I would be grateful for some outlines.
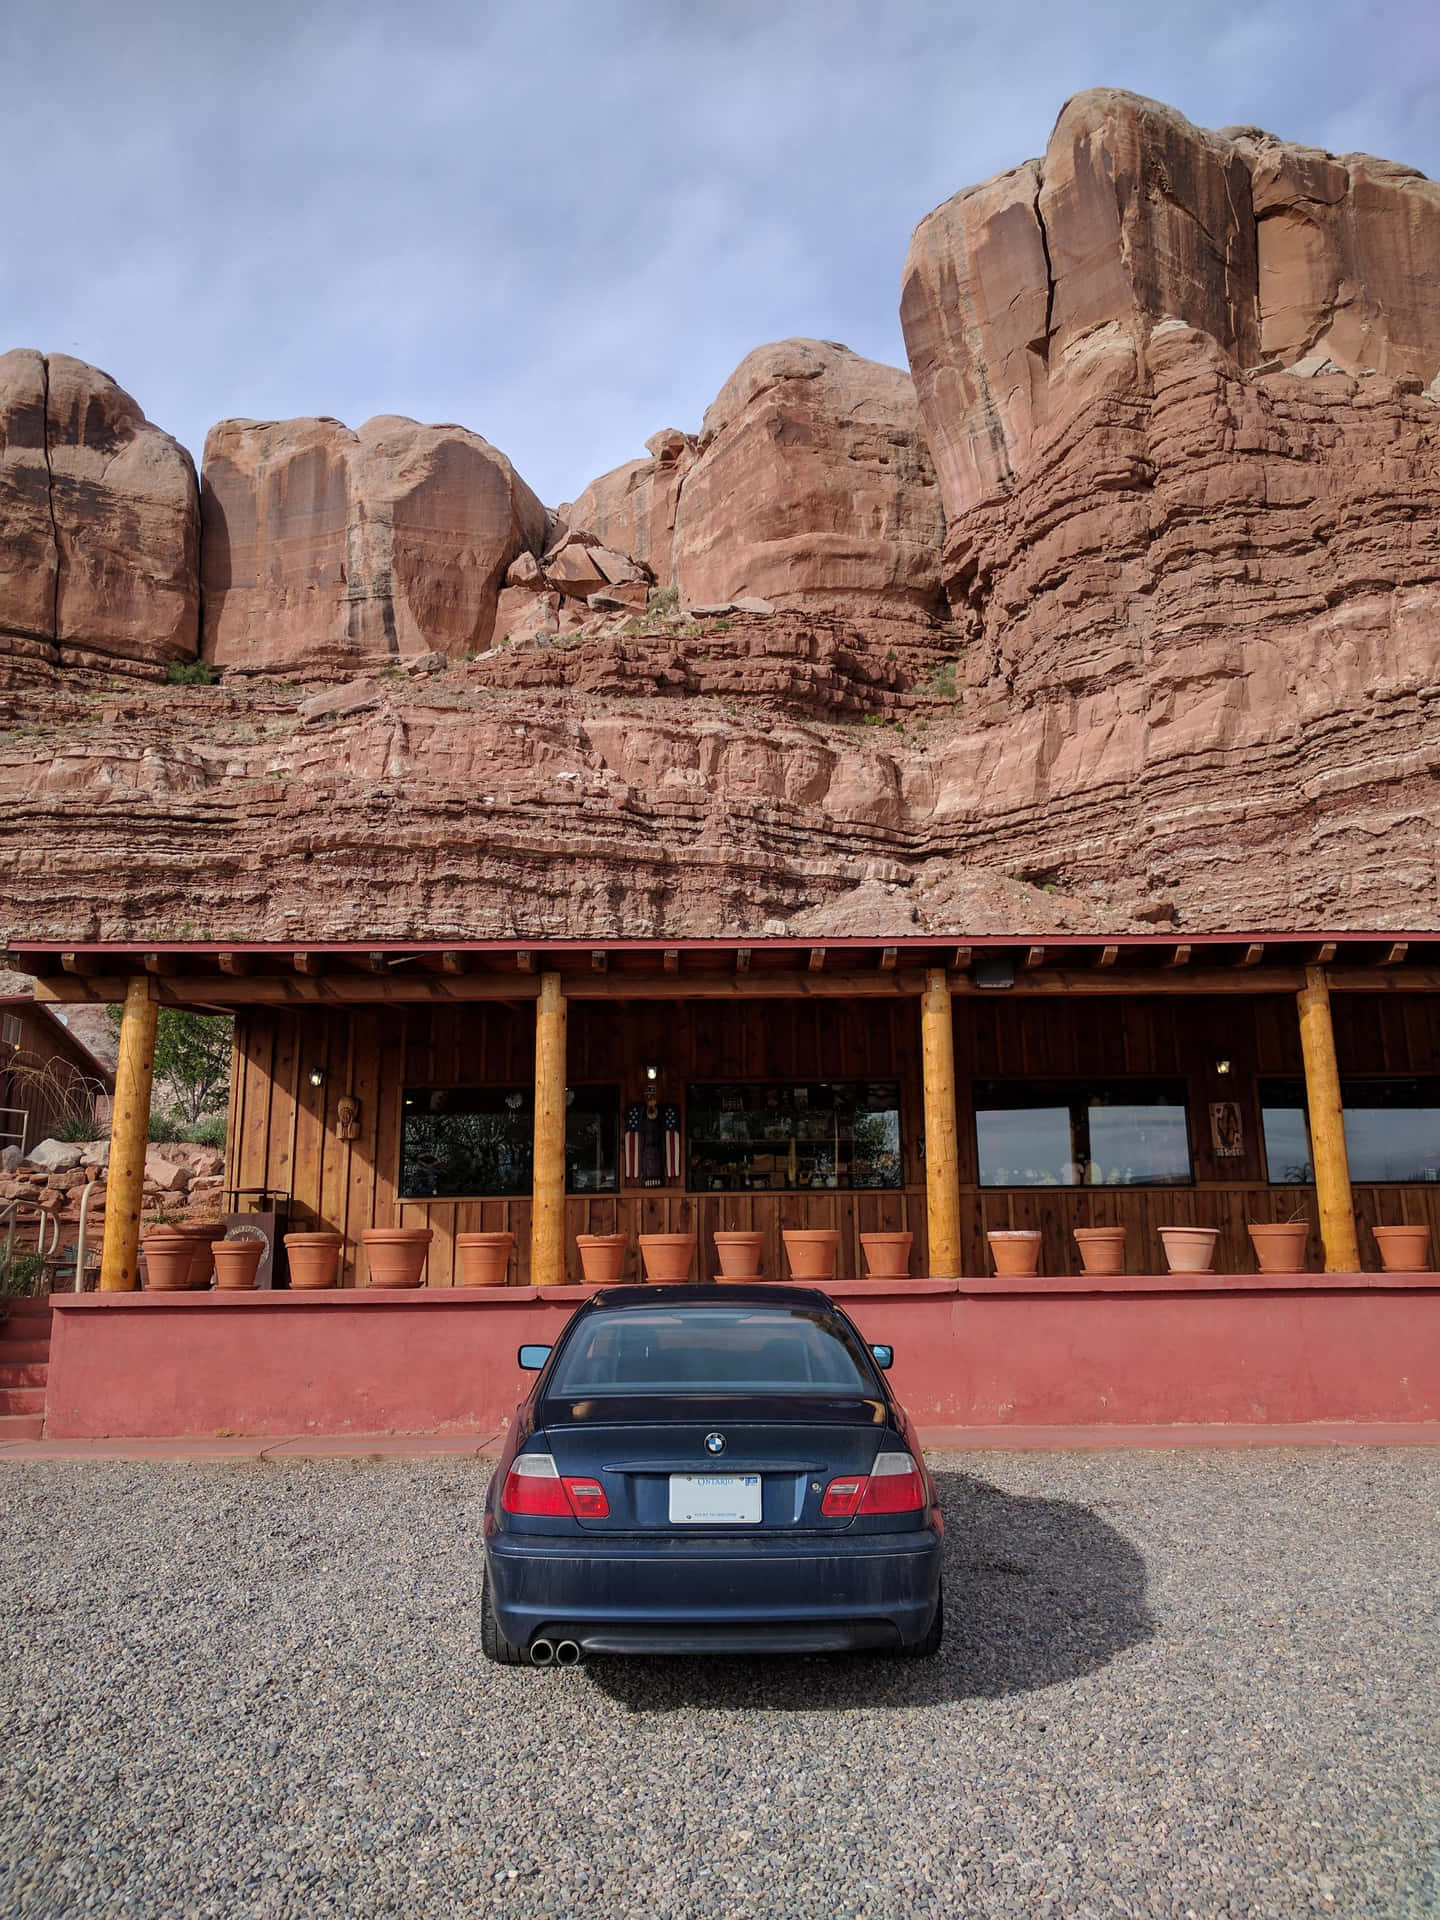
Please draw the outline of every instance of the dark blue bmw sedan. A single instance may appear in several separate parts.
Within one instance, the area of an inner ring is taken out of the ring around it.
[[[578,1308],[554,1347],[522,1347],[520,1364],[540,1370],[490,1486],[484,1528],[483,1651],[499,1663],[570,1664],[584,1654],[798,1652],[877,1648],[930,1656],[942,1639],[939,1501],[909,1421],[883,1379],[889,1349],[867,1346],[848,1317],[822,1292],[772,1284],[607,1288]]]

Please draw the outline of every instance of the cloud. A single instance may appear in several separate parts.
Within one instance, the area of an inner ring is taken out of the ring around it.
[[[592,474],[633,455],[659,425],[695,426],[727,373],[757,343],[798,333],[840,339],[861,352],[899,362],[898,275],[911,228],[940,199],[1039,151],[1064,97],[1089,84],[1120,84],[1167,100],[1203,124],[1257,122],[1291,138],[1370,151],[1440,170],[1440,18],[1431,6],[1043,4],[1005,10],[926,0],[533,0],[521,4],[252,1],[228,11],[169,0],[50,0],[0,23],[0,103],[8,133],[7,260],[0,296],[0,342],[75,353],[106,368],[196,453],[215,418],[331,413],[353,424],[379,411],[464,422],[496,442],[548,500],[572,496]]]

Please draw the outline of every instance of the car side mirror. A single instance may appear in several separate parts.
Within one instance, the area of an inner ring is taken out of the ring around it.
[[[881,1344],[872,1344],[869,1349],[873,1358],[878,1366],[883,1370],[888,1370],[893,1366],[894,1353],[892,1345]]]
[[[543,1369],[553,1349],[550,1345],[536,1344],[522,1344],[518,1350],[518,1364],[524,1370],[537,1372]]]

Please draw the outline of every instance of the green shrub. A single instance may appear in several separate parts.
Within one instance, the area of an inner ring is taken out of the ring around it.
[[[151,1111],[147,1138],[150,1142],[163,1144],[178,1142],[182,1137],[182,1128],[177,1118],[172,1114],[168,1114],[158,1111]]]
[[[202,660],[172,662],[167,669],[166,679],[169,684],[211,686],[219,681],[219,673],[214,666]]]
[[[211,1114],[196,1123],[182,1129],[180,1137],[188,1143],[223,1149],[226,1143],[227,1123],[225,1114]]]

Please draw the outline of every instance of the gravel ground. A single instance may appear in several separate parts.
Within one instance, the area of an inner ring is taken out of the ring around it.
[[[1440,1449],[936,1455],[948,1516],[947,1643],[939,1659],[599,1663],[566,1672],[492,1669],[478,1654],[479,1514],[486,1469],[461,1460],[223,1465],[0,1463],[6,1672],[0,1685],[0,1913],[30,1916],[445,1916],[993,1915],[1118,1916],[1431,1916],[1440,1911]]]

